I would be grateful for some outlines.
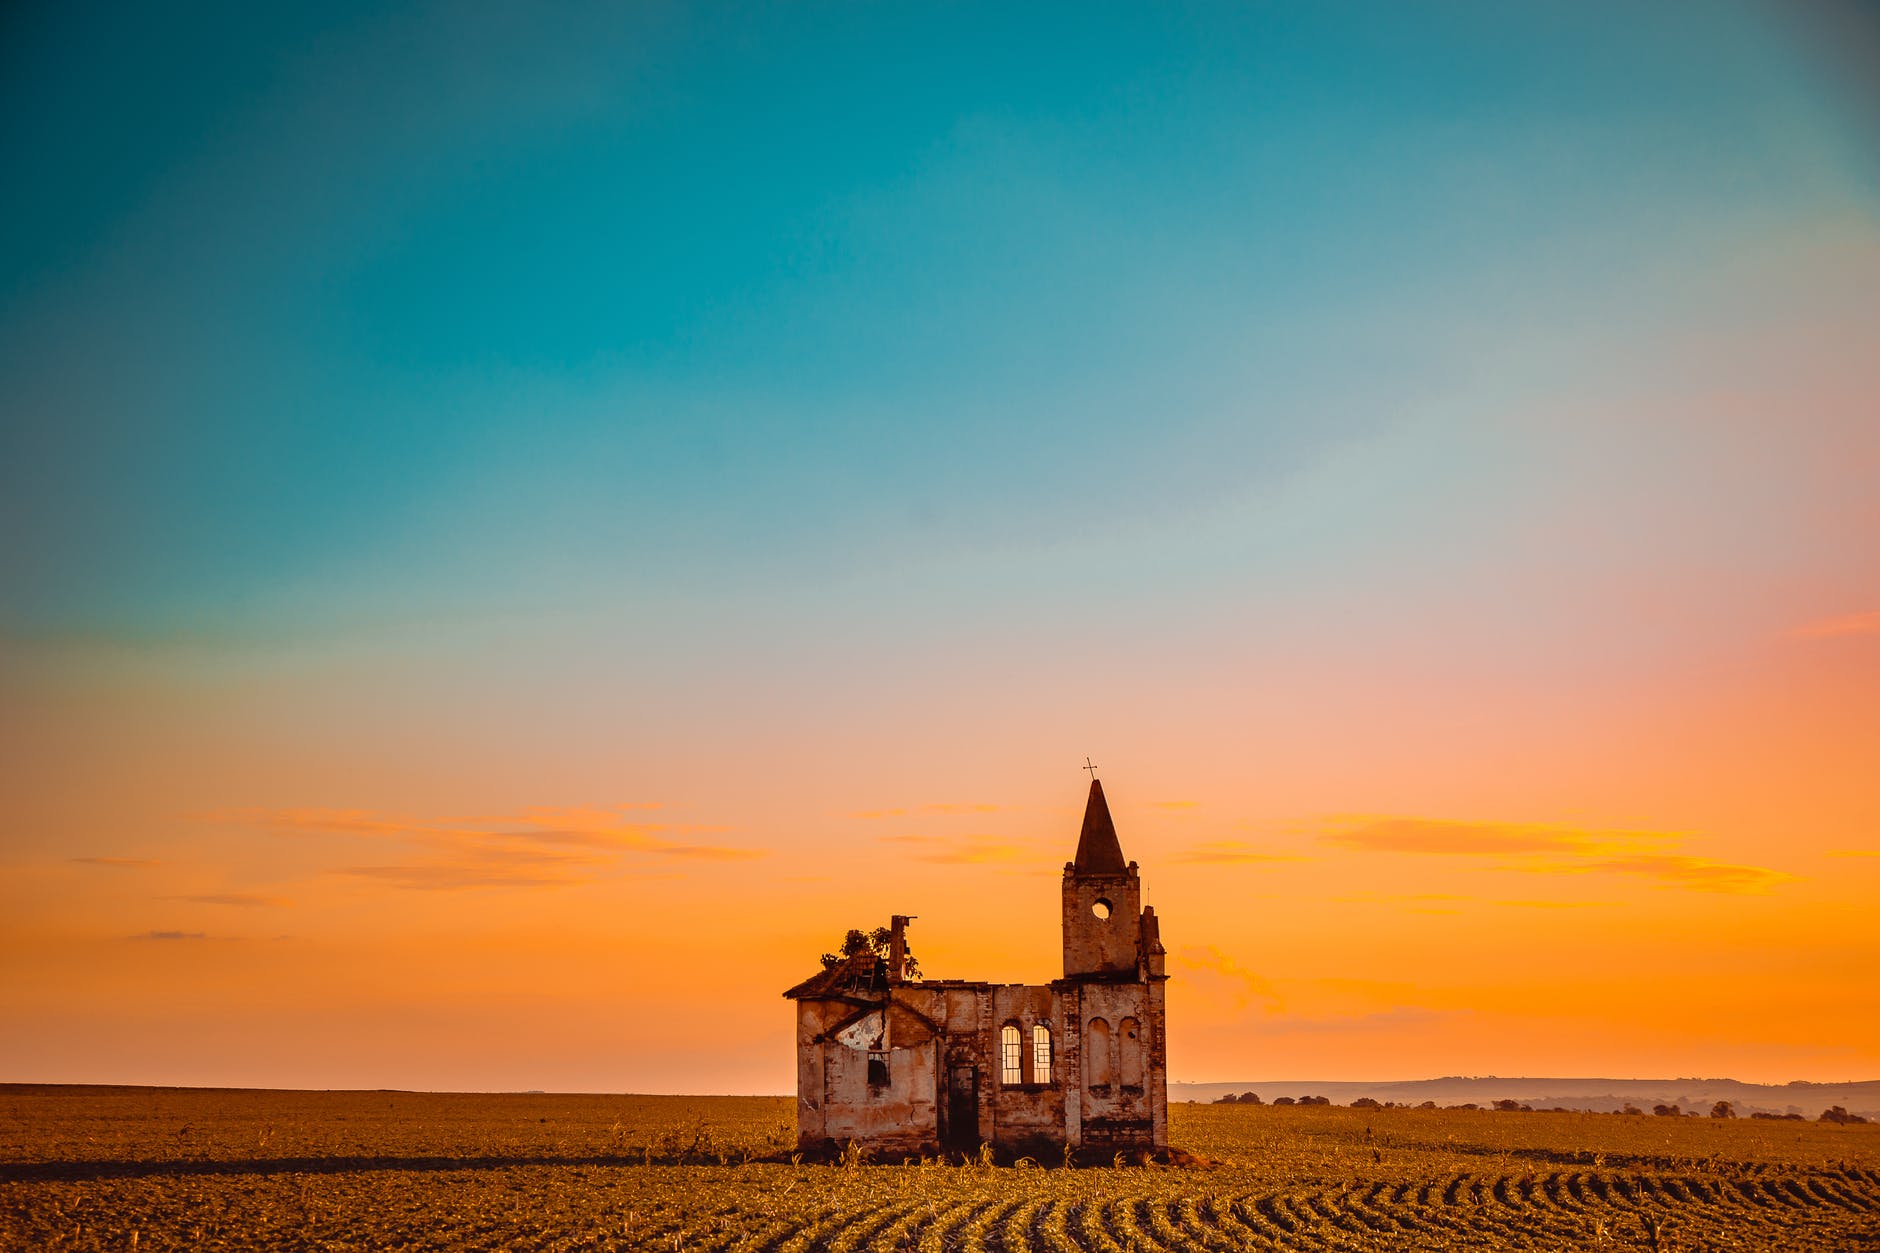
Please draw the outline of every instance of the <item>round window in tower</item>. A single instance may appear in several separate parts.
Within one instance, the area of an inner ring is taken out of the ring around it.
[[[1100,898],[1092,904],[1092,912],[1100,920],[1110,919],[1113,909],[1112,903],[1106,899]]]

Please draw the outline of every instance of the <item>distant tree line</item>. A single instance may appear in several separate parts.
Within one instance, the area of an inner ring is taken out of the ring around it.
[[[1427,1100],[1414,1105],[1359,1096],[1347,1108],[1369,1110],[1407,1109],[1426,1110],[1477,1110],[1484,1107],[1472,1102],[1439,1107],[1435,1101]],[[1851,1113],[1841,1106],[1832,1106],[1820,1115],[1819,1121],[1840,1124],[1865,1124],[1870,1120],[1863,1115]],[[1309,1095],[1300,1097],[1280,1096],[1269,1102],[1273,1106],[1331,1106],[1330,1098]],[[1266,1104],[1257,1093],[1249,1091],[1238,1094],[1229,1093],[1215,1099],[1212,1104],[1261,1105]],[[1663,1117],[1699,1117],[1699,1110],[1684,1111],[1678,1104],[1656,1104],[1651,1111],[1653,1115]],[[1707,1117],[1714,1119],[1733,1119],[1738,1117],[1733,1101],[1719,1100],[1711,1106]],[[1511,1099],[1493,1101],[1491,1109],[1500,1112],[1536,1112],[1534,1106]],[[1805,1121],[1801,1113],[1774,1113],[1757,1111],[1748,1116],[1753,1119]],[[1643,1116],[1643,1111],[1635,1105],[1627,1104],[1613,1113],[1623,1116]],[[1554,1105],[1538,1111],[1552,1113],[1587,1112]]]

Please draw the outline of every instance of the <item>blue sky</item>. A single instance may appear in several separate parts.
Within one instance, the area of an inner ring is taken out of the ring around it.
[[[1332,450],[1438,408],[1503,403],[1457,386],[1473,376],[1547,384],[1628,368],[1626,342],[1691,299],[1689,281],[1759,237],[1872,206],[1872,168],[1845,96],[1804,29],[1753,6],[1549,6],[1195,6],[1147,9],[634,8],[629,14],[460,7],[379,12],[201,9],[188,16],[62,8],[14,15],[0,141],[15,187],[0,256],[0,396],[5,396],[6,626],[16,632],[259,629],[612,591],[640,599],[705,582],[724,592],[779,569],[817,580],[851,569],[1116,539],[1268,492]],[[1463,440],[1457,473],[1480,476],[1520,449]]]

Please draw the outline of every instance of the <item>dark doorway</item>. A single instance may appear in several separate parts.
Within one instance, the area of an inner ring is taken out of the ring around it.
[[[978,1116],[977,1069],[972,1066],[955,1066],[950,1069],[947,1106],[947,1147],[955,1151],[968,1152],[976,1150],[981,1141]]]

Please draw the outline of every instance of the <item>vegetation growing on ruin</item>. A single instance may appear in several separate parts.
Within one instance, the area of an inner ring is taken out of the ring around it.
[[[889,956],[892,933],[889,927],[877,927],[871,930],[854,928],[847,931],[835,952],[822,954],[820,961],[826,970],[851,957],[867,954],[885,959]],[[918,960],[904,939],[904,973],[908,978],[917,979],[922,975]]]

